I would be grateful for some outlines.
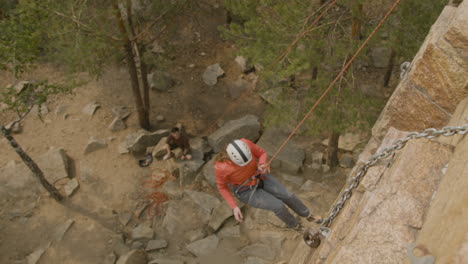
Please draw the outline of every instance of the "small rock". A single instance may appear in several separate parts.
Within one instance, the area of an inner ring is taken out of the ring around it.
[[[126,143],[127,142],[123,142],[119,144],[118,149],[118,153],[121,154],[126,154],[130,152]]]
[[[148,74],[148,82],[151,89],[156,90],[161,92],[165,92],[169,90],[175,83],[175,82],[169,73],[164,72],[160,71],[155,71],[155,72]]]
[[[222,76],[224,74],[224,70],[220,67],[219,63],[215,64],[214,64],[207,67],[202,76],[203,80],[206,84],[210,86],[214,86],[217,82],[218,77]]]
[[[131,249],[144,249],[145,246],[144,245],[141,241],[134,241],[131,246]]]
[[[138,250],[133,250],[124,255],[119,258],[116,264],[147,264],[148,260],[147,259],[147,255],[144,251]]]
[[[78,189],[79,185],[79,183],[77,179],[75,178],[73,178],[65,184],[64,189],[65,194],[68,198],[69,197]]]
[[[15,90],[16,94],[19,94],[32,83],[28,82],[30,81],[21,81],[17,83],[13,88]]]
[[[154,235],[154,231],[153,230],[149,225],[149,223],[144,223],[139,225],[131,231],[131,235],[132,239],[136,240],[141,239],[152,239]]]
[[[85,148],[84,153],[85,155],[90,153],[107,147],[107,142],[106,144],[105,140],[101,140],[93,137],[91,137],[88,142],[87,146]]]
[[[152,45],[151,51],[154,53],[158,53],[162,54],[165,53],[164,49],[161,47],[157,41],[154,41]]]
[[[117,131],[121,131],[126,129],[127,127],[123,119],[116,117],[109,126],[108,128],[112,131],[116,132]]]
[[[206,56],[206,53],[205,52],[201,52],[200,55],[201,56]]]
[[[216,235],[212,235],[204,239],[200,240],[199,240],[188,245],[187,244],[187,249],[193,254],[198,257],[208,255],[214,252],[219,244],[219,240],[217,236]]]
[[[330,171],[330,167],[326,164],[323,164],[322,166],[322,170],[325,174],[326,173]]]
[[[193,68],[197,65],[193,64],[189,64],[188,66],[189,68]]]
[[[159,122],[163,122],[165,119],[166,118],[162,115],[158,115],[157,117],[156,115],[156,120]]]
[[[66,110],[70,107],[67,105],[60,105],[55,109],[55,113],[57,116],[60,115],[65,114]]]
[[[118,214],[118,219],[120,223],[124,226],[126,226],[130,221],[132,217],[132,213],[130,212],[123,212]]]
[[[240,69],[242,72],[246,72],[252,69],[253,67],[252,65],[248,65],[246,60],[245,57],[241,56],[237,56],[235,59],[235,62],[239,65]]]
[[[20,123],[21,122],[15,122],[17,123],[12,122],[8,124],[4,127],[6,128],[4,129],[11,130],[12,133],[17,134],[21,133],[22,131],[22,127]]]
[[[166,240],[159,239],[161,240],[150,240],[147,245],[145,250],[148,251],[153,251],[159,249],[165,248],[169,245],[168,244]]]
[[[100,108],[100,104],[96,102],[91,102],[83,108],[82,112],[86,115],[91,116],[93,116],[97,109]]]
[[[234,225],[236,226],[224,227],[217,233],[218,236],[222,238],[231,237],[236,238],[240,238],[241,234],[240,233],[240,226],[238,225]]]
[[[319,165],[323,164],[323,153],[319,151],[314,151],[312,154],[312,163],[315,164],[321,164]]]
[[[119,107],[114,107],[113,106],[112,111],[114,118],[117,118],[125,120],[131,113],[131,111],[125,106],[117,106]]]

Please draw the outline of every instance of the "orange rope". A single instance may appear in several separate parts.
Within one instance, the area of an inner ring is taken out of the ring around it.
[[[282,59],[289,54],[292,49],[299,41],[301,39],[308,33],[312,30],[312,29],[318,22],[338,0],[333,0],[329,5],[312,23],[309,27],[297,36],[295,40],[285,49],[277,59],[263,71],[266,72],[274,67]],[[241,100],[248,94],[248,92],[252,91],[256,88],[257,84],[261,79],[262,75],[259,75],[252,85],[237,98],[234,102],[230,103],[226,110],[201,134],[205,134],[213,129],[219,121],[229,113],[232,109],[236,107]],[[319,10],[321,9],[329,3],[325,3],[317,9]]]
[[[297,131],[303,124],[317,106],[340,78],[349,67],[354,60],[359,54],[373,36],[383,24],[398,5],[401,0],[397,0],[391,8],[380,22],[364,42],[355,53],[349,61],[343,68],[329,86],[320,97],[317,101],[312,107],[301,121],[282,144],[276,152],[271,158],[267,165],[270,165],[271,163],[277,156],[282,150]]]

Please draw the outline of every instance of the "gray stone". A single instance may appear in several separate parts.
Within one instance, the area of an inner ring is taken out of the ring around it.
[[[125,130],[127,127],[123,119],[116,117],[111,123],[108,128],[112,131],[114,132],[119,131]]]
[[[153,251],[159,249],[165,248],[169,245],[168,244],[166,240],[158,239],[160,240],[150,240],[147,245],[145,250],[148,251]]]
[[[182,235],[191,230],[199,228],[209,220],[209,219],[206,213],[201,214],[201,211],[194,205],[192,201],[188,201],[183,199],[183,200],[172,201],[172,200],[167,203],[167,207],[163,221],[162,225],[164,229],[166,229],[171,236]],[[192,220],[198,218],[197,222]]]
[[[219,243],[219,239],[216,235],[212,235],[204,239],[196,241],[188,245],[187,244],[187,249],[193,254],[198,257],[203,256],[209,255],[215,252],[216,249]]]
[[[154,232],[149,223],[143,223],[139,225],[131,231],[131,235],[132,239],[136,240],[141,239],[152,239],[154,235]]]
[[[13,89],[15,90],[16,94],[19,94],[30,85],[32,84],[28,81],[22,81],[18,82],[18,83],[14,85]]]
[[[168,181],[161,186],[161,190],[168,195],[170,199],[181,199],[183,193],[177,181]]]
[[[211,217],[210,221],[208,225],[215,231],[218,230],[225,221],[226,220],[233,215],[233,212],[231,208],[226,204],[228,203],[221,202],[214,210]]]
[[[148,132],[138,135],[135,140],[134,143],[130,144],[128,148],[131,152],[136,154],[140,154],[145,152],[147,147],[152,146],[153,146],[158,142],[159,142],[162,137],[168,136],[170,130],[166,129],[161,129],[154,132],[148,133]]]
[[[196,138],[191,138],[189,142],[191,150],[192,155],[194,159],[203,159],[205,153],[207,153],[211,151],[212,149],[207,142],[207,141],[200,137],[194,137]]]
[[[192,230],[186,233],[184,237],[189,241],[189,243],[199,240],[205,237],[206,236],[205,232],[201,229],[194,229],[196,230]]]
[[[148,264],[184,264],[185,262],[180,260],[172,259],[162,258],[159,258],[151,260]]]
[[[144,243],[140,241],[134,241],[131,246],[131,249],[144,249],[145,247]]]
[[[240,69],[243,73],[248,71],[252,69],[253,67],[253,65],[249,64],[245,58],[246,57],[240,56],[236,56],[235,61],[238,65]]]
[[[213,186],[216,186],[216,181],[215,177],[214,168],[215,159],[213,158],[204,165],[201,172],[200,172],[201,174],[208,183]]]
[[[343,154],[339,161],[340,166],[344,168],[350,168],[354,167],[355,163],[353,156],[354,155],[348,154]]]
[[[88,141],[87,145],[85,148],[84,153],[85,155],[98,150],[101,149],[103,149],[107,147],[107,142],[106,144],[105,140],[98,139],[94,137],[91,137]]]
[[[132,213],[130,212],[123,212],[118,214],[118,221],[124,226],[126,226],[130,221],[132,217]]]
[[[241,235],[240,230],[240,226],[238,225],[234,225],[236,226],[223,227],[217,234],[218,236],[222,238],[231,237],[236,238],[240,238]]]
[[[121,142],[118,146],[118,153],[121,154],[126,154],[130,152],[129,150],[126,142]]]
[[[49,113],[49,110],[46,104],[41,104],[40,107],[37,105],[36,105],[32,108],[31,113],[35,115],[45,115]]]
[[[255,243],[244,248],[239,252],[241,256],[248,257],[256,257],[272,261],[273,260],[274,260],[276,256],[276,252],[270,247],[266,245],[258,243]]]
[[[131,250],[131,251],[124,255],[119,258],[116,264],[147,264],[148,260],[147,259],[147,255],[144,251],[138,250]]]
[[[294,141],[290,141],[271,164],[273,168],[279,168],[290,173],[295,173],[299,172],[302,168],[305,157],[305,153],[303,149],[298,146]],[[260,139],[257,144],[261,147],[267,152],[270,157],[274,154],[288,135],[277,128],[270,128],[265,131]]]
[[[245,260],[244,264],[269,264],[270,262],[264,260],[259,258],[253,257],[249,257]]]
[[[207,67],[202,76],[203,80],[206,84],[210,86],[214,86],[217,82],[218,77],[222,76],[224,74],[224,70],[220,67],[219,63],[215,64],[214,64]]]
[[[239,78],[239,79],[233,82],[229,83],[228,87],[230,96],[232,99],[236,99],[240,97],[244,92],[248,90],[251,84],[247,81],[243,79]]]
[[[64,178],[69,177],[70,163],[69,158],[65,152],[65,150],[61,148],[51,149],[47,152],[35,159],[34,159],[39,167],[40,167],[49,183],[54,183],[59,180]]]
[[[131,112],[126,106],[117,106],[119,107],[114,107],[113,106],[112,111],[114,118],[122,119],[124,120],[130,116]]]
[[[199,206],[203,211],[209,215],[210,214],[211,214],[214,209],[217,208],[220,203],[221,203],[218,198],[209,194],[203,192],[199,192],[187,190],[185,190],[185,193],[189,196],[191,200]]]
[[[155,53],[159,53],[161,54],[165,53],[164,49],[161,47],[157,41],[154,41],[152,45],[151,52]]]
[[[385,68],[387,67],[390,60],[391,50],[389,47],[377,47],[371,50],[371,59],[374,67],[379,68]]]
[[[319,164],[321,166],[322,163],[323,165],[323,158],[324,154],[322,152],[318,151],[314,151],[312,154],[312,163],[315,164]]]
[[[280,86],[276,86],[278,87],[272,87],[263,91],[259,93],[262,99],[266,101],[269,104],[274,106],[278,105],[282,102],[281,97],[284,88]]]
[[[259,137],[260,127],[259,118],[253,115],[246,115],[244,117],[226,122],[222,127],[217,130],[208,137],[208,143],[212,146],[214,151],[218,152],[226,145],[230,142],[235,139],[244,138],[248,139],[252,141],[256,141]]]
[[[55,109],[55,113],[58,117],[58,115],[62,115],[66,113],[66,112],[69,107],[68,105],[60,105]]]
[[[160,71],[155,71],[155,72],[148,74],[148,82],[151,89],[156,90],[162,92],[168,91],[175,83],[171,76],[168,73]]]
[[[79,185],[78,179],[74,178],[70,180],[64,185],[64,191],[66,196],[69,197],[78,189]]]
[[[201,167],[203,166],[204,162],[205,161],[197,159],[193,159],[189,161],[184,161],[180,163],[179,168],[179,183],[182,187],[183,186],[191,184],[194,180]]]
[[[97,109],[100,108],[100,104],[94,101],[85,106],[82,111],[85,115],[92,116],[93,116]]]

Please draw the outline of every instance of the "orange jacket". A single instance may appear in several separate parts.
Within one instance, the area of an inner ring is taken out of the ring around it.
[[[251,141],[247,139],[242,138],[241,140],[248,146],[251,151],[252,155],[252,160],[245,166],[239,166],[229,160],[229,161],[220,162],[216,161],[214,166],[215,170],[215,176],[218,189],[220,193],[232,209],[238,206],[228,188],[228,183],[235,185],[241,185],[245,181],[251,177],[257,175],[257,170],[258,164],[266,164],[267,157],[267,153],[260,147]],[[257,181],[249,181],[245,186],[254,185]]]

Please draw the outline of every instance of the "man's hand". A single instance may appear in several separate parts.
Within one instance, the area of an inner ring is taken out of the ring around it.
[[[261,174],[265,174],[270,172],[270,167],[266,164],[259,164],[257,170],[258,168],[258,170]]]
[[[243,215],[239,207],[235,207],[233,210],[233,212],[235,219],[239,222],[243,222]]]

